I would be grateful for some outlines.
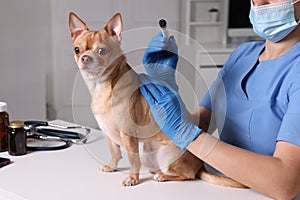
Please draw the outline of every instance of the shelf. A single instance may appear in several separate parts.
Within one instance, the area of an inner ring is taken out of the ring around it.
[[[204,21],[200,22],[201,21],[193,21],[189,23],[191,24],[189,25],[194,26],[218,26],[222,25],[222,22],[217,21],[219,22]]]
[[[221,0],[190,0],[190,2],[211,2],[209,3],[214,2],[218,2]]]
[[[220,10],[217,12],[217,16],[219,16],[222,12],[222,7],[223,3],[222,0],[217,0],[215,1],[194,1],[189,3],[191,4],[188,4],[189,19],[188,20],[192,22],[195,21],[211,21],[211,14],[209,11],[209,10],[214,9]]]
[[[182,26],[182,31],[189,36],[199,42],[216,43],[227,44],[227,25],[228,21],[227,18],[228,14],[228,10],[229,0],[181,0],[183,5],[181,6],[183,19]],[[218,12],[208,12],[213,8],[218,10]]]

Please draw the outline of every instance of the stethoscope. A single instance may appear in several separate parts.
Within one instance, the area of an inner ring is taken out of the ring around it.
[[[32,151],[46,151],[59,150],[64,149],[70,147],[72,143],[77,144],[85,144],[91,131],[89,128],[82,126],[64,126],[44,121],[24,121],[24,128],[26,133],[27,139],[27,150]],[[31,145],[29,140],[38,140],[46,142],[46,145]],[[71,129],[76,130],[81,129],[85,131],[85,135],[76,131],[66,131]],[[60,143],[57,146],[56,143]]]

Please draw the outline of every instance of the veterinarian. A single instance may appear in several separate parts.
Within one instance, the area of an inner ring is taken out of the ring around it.
[[[187,149],[195,155],[224,174],[257,191],[276,199],[293,199],[300,191],[300,39],[300,0],[251,0],[250,20],[256,33],[263,38],[266,42],[250,42],[241,45],[232,53],[209,90],[200,103],[198,108],[191,115],[187,112],[177,92],[178,88],[175,79],[175,71],[178,59],[176,42],[173,36],[168,41],[159,34],[153,38],[145,52],[143,62],[148,75],[140,75],[141,83],[140,90],[149,104],[154,117],[160,127],[176,145],[183,149]],[[206,133],[213,113],[215,116],[220,140]],[[164,80],[172,89],[157,83],[156,79]]]

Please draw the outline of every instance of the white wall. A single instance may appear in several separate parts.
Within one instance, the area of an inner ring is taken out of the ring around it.
[[[45,72],[47,67],[51,66],[51,50],[50,35],[49,4],[48,0],[28,0],[24,1],[16,0],[1,0],[0,3],[0,55],[0,100],[4,101],[8,103],[8,109],[11,120],[38,119],[46,119],[46,97]]]

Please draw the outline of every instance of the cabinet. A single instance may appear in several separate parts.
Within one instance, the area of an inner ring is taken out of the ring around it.
[[[228,0],[181,0],[181,16],[182,22],[181,31],[190,37],[198,42],[203,43],[218,43],[226,45],[227,38],[228,4],[229,6]]]
[[[193,46],[196,44],[198,44],[196,48],[196,66],[202,68],[200,69],[210,68],[218,66],[219,67],[223,65],[232,51],[234,47],[228,48],[227,41],[228,9],[229,11],[229,0],[182,0],[181,3],[181,30],[186,36],[186,45]]]
[[[217,76],[220,69],[221,68],[235,47],[228,48],[227,41],[228,12],[229,8],[229,0],[181,0],[181,32],[185,34],[185,44],[188,49],[193,49],[188,52],[193,55],[191,63],[195,63],[194,68],[194,88],[199,102]],[[212,12],[209,11],[216,11],[218,13]]]

